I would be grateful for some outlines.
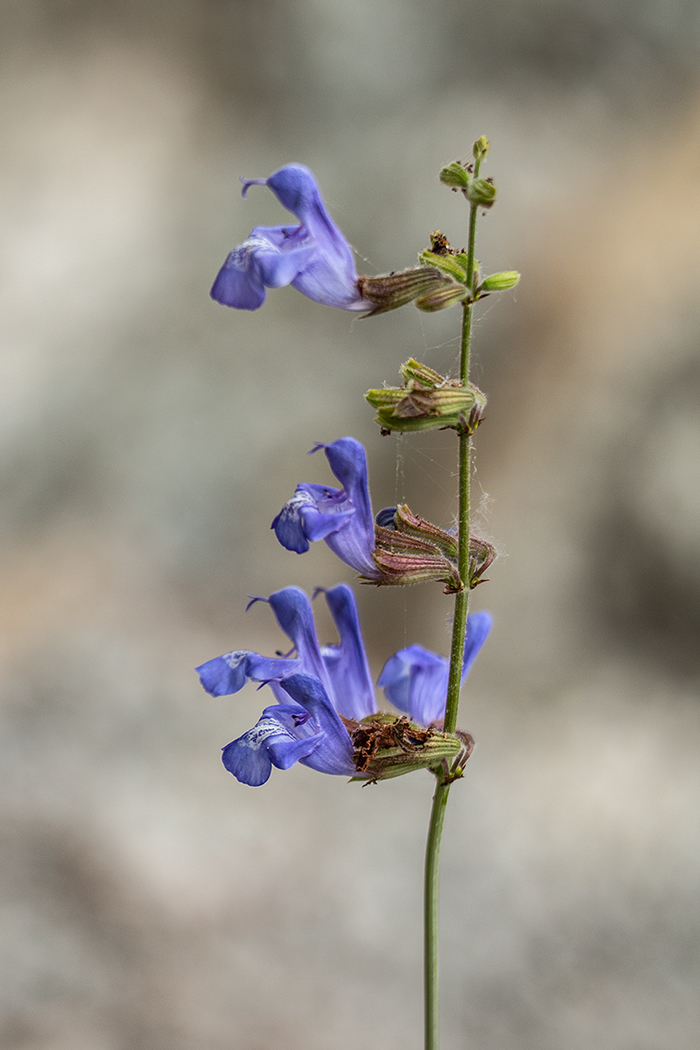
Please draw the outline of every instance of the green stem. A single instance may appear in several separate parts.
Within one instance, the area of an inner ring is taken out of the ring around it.
[[[438,918],[438,885],[440,845],[446,807],[450,786],[442,783],[438,779],[434,793],[426,850],[425,869],[424,916],[424,959],[425,999],[424,1004],[425,1046],[426,1050],[438,1050],[439,1042]]]
[[[446,808],[451,784],[445,780],[444,774],[438,774],[429,825],[425,862],[424,913],[424,972],[425,1050],[439,1050],[438,898],[439,894],[439,861],[441,840]],[[446,709],[444,728],[447,733],[454,733],[457,722],[469,594],[470,445],[471,441],[469,434],[459,432],[459,481],[458,542],[459,575],[465,585],[463,590],[456,595],[451,647]],[[463,316],[460,367],[461,382],[465,385],[469,382],[469,376],[473,302],[464,305]],[[470,289],[474,293],[476,286],[476,276],[474,270],[476,222],[478,207],[472,204],[470,210],[467,275]],[[478,176],[480,162],[476,160],[474,176]]]

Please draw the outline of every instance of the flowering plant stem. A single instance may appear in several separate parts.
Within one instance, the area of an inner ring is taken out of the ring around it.
[[[425,1050],[439,1050],[439,994],[438,939],[439,911],[438,906],[440,845],[451,781],[444,772],[436,773],[436,787],[432,805],[426,848],[424,892],[424,1002]],[[444,724],[445,733],[454,733],[457,723],[469,595],[470,454],[472,437],[465,429],[459,432],[459,469],[458,545],[459,573],[465,588],[456,594],[452,636],[446,710]],[[469,381],[473,302],[472,298],[476,290],[475,241],[478,205],[471,202],[467,259],[467,282],[472,294],[463,309],[460,367],[460,380],[466,386]],[[480,157],[475,158],[474,178],[478,178],[480,161]]]

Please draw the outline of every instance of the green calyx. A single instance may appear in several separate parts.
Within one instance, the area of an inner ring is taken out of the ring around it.
[[[441,169],[439,176],[440,181],[445,185],[454,189],[465,189],[468,185],[471,179],[471,175],[459,161],[454,161]]]
[[[365,396],[377,413],[375,419],[384,432],[398,431],[413,432],[439,428],[464,428],[472,432],[482,420],[487,398],[473,384],[463,385],[457,380],[448,379],[414,359],[410,359],[400,367],[404,386],[369,390]]]
[[[468,187],[463,191],[470,203],[488,210],[494,203],[496,199],[497,193],[495,185],[491,182],[485,179],[477,178],[479,179],[472,179]]]
[[[465,284],[467,275],[466,270],[458,261],[456,255],[438,254],[430,250],[425,250],[419,254],[419,260],[425,265],[432,266],[454,278],[458,282]]]

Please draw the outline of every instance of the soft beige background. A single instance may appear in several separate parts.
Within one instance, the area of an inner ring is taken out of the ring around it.
[[[465,206],[437,183],[437,170],[486,132],[501,199],[480,227],[479,254],[487,271],[515,267],[525,274],[518,292],[485,302],[476,325],[475,378],[490,395],[488,420],[478,435],[476,486],[482,526],[504,552],[474,601],[493,610],[497,626],[471,678],[460,723],[479,740],[466,780],[453,791],[443,861],[444,1050],[690,1050],[697,1047],[700,919],[699,754],[700,441],[698,336],[700,255],[700,18],[695,0],[501,0],[497,3],[401,0],[4,0],[0,7],[0,255],[2,262],[0,461],[2,564],[2,1047],[11,1050],[404,1050],[420,1047],[420,869],[432,783],[423,774],[364,790],[298,767],[257,790],[240,787],[220,766],[219,748],[256,721],[261,695],[212,700],[199,689],[192,666],[233,647],[271,652],[283,644],[263,604],[243,615],[246,597],[294,583],[309,589],[353,578],[320,544],[302,559],[278,548],[268,524],[298,480],[329,480],[322,458],[304,458],[310,445],[351,433],[366,442],[376,507],[404,497],[415,511],[449,526],[455,513],[453,437],[381,439],[361,394],[396,379],[399,363],[411,354],[446,372],[455,370],[457,311],[426,317],[411,308],[366,322],[313,304],[289,289],[274,292],[258,314],[238,314],[211,303],[207,289],[226,254],[255,224],[280,222],[284,212],[263,188],[241,201],[237,182],[297,159],[315,168],[328,204],[369,274],[409,266],[437,226],[458,244],[465,239]],[[449,606],[438,589],[358,593],[374,672],[397,647],[417,640],[445,652]]]

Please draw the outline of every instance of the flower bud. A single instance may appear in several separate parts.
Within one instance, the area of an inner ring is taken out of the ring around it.
[[[465,286],[451,281],[416,299],[415,304],[418,308],[426,312],[435,312],[449,307],[467,298],[469,291]]]
[[[403,306],[420,296],[428,294],[443,287],[453,287],[455,283],[431,266],[423,266],[398,273],[372,277],[362,276],[358,278],[358,288],[363,299],[367,300],[368,312],[365,317],[373,316]]]
[[[393,506],[384,508],[375,514],[375,523],[383,528],[396,531],[396,528],[394,522],[397,507]]]
[[[465,763],[473,748],[473,740],[469,734],[448,734],[433,728],[424,728],[405,717],[379,713],[359,721],[342,719],[352,740],[354,762],[361,777],[355,778],[373,782],[398,776],[420,769],[430,769],[454,780],[461,775]]]
[[[489,149],[489,140],[484,136],[480,136],[480,138],[475,141],[473,145],[473,156],[475,161],[479,162],[485,158]]]
[[[421,363],[411,357],[410,359],[401,365],[401,375],[405,383],[414,380],[427,387],[434,387],[457,382],[448,379],[426,365]]]
[[[442,183],[452,188],[464,189],[469,183],[471,179],[471,175],[466,171],[464,167],[459,161],[455,161],[444,167],[440,171],[439,178]]]
[[[478,289],[478,293],[486,293],[503,291],[515,287],[519,282],[521,274],[516,271],[506,271],[493,274],[486,277],[481,283]]]
[[[490,182],[484,179],[473,179],[468,187],[464,191],[467,198],[472,204],[488,209],[492,206],[495,201],[497,193],[496,187]]]

